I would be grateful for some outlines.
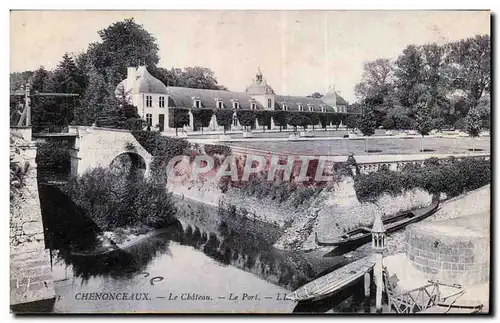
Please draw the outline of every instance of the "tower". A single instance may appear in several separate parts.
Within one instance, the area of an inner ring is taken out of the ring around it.
[[[245,92],[251,96],[254,99],[259,102],[268,110],[274,110],[275,102],[275,95],[274,91],[271,86],[267,84],[266,77],[265,79],[259,67],[252,84],[247,87]]]
[[[376,285],[376,309],[377,313],[382,313],[382,300],[383,280],[382,276],[383,266],[383,253],[386,248],[385,240],[386,236],[386,231],[383,224],[380,213],[377,212],[375,215],[375,219],[372,230],[372,248],[375,254],[374,278]]]

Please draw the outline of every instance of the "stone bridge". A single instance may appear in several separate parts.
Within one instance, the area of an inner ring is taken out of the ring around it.
[[[34,139],[39,142],[52,141],[67,141],[71,149],[71,177],[82,174],[89,169],[96,167],[111,167],[120,156],[128,156],[132,162],[132,167],[145,170],[146,177],[149,173],[152,157],[139,143],[131,133],[127,130],[86,126],[69,126],[69,133],[61,133],[33,134]]]

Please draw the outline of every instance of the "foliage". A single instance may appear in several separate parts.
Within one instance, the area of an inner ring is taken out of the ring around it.
[[[36,157],[35,160],[39,177],[61,175],[69,175],[71,168],[71,158],[69,150],[67,143],[63,144],[55,142],[47,142],[38,144]]]
[[[226,130],[229,130],[232,124],[233,120],[234,111],[231,109],[216,109],[215,112],[217,123],[219,126],[223,126],[224,128],[224,134]]]
[[[212,109],[191,109],[191,111],[193,115],[193,122],[195,126],[200,127],[208,127],[210,124],[211,119],[214,113]]]
[[[213,144],[205,144],[204,147],[205,152],[209,155],[212,156],[216,154],[221,155],[226,157],[231,155],[232,151],[230,147],[225,145]]]
[[[329,125],[328,121],[329,122],[328,114],[326,113],[318,113],[318,119],[320,124],[323,129],[327,129],[325,128]]]
[[[281,132],[281,128],[286,126],[289,112],[288,111],[280,110],[273,110],[275,111],[270,111],[272,112],[272,116],[274,120],[275,125],[279,126]]]
[[[265,132],[265,129],[267,126],[271,124],[272,112],[273,111],[267,110],[258,110],[256,114],[257,119],[260,126],[262,126],[262,127]]]
[[[476,108],[471,108],[473,109],[470,109],[468,114],[465,119],[465,129],[469,136],[474,137],[478,137],[481,130],[482,124],[482,116],[480,111]]]
[[[466,130],[466,122],[465,118],[459,118],[461,119],[457,119],[453,126],[454,126],[454,129],[461,130]]]
[[[394,129],[395,125],[395,123],[393,119],[391,118],[385,118],[382,123],[382,127],[385,129]]]
[[[137,131],[142,130],[147,126],[147,122],[144,120],[140,118],[130,118],[126,120],[126,129],[133,131]]]
[[[10,196],[11,200],[13,199],[18,190],[24,187],[26,179],[26,176],[30,168],[29,162],[25,162],[24,165],[18,163],[12,162],[10,164]]]
[[[359,117],[360,116],[352,114],[348,116],[346,120],[346,124],[345,124],[348,129],[355,129],[357,126],[357,124]]]
[[[175,221],[176,208],[171,193],[168,193],[165,187],[136,174],[126,174],[102,168],[95,168],[86,172],[81,176],[70,180],[64,188],[65,193],[69,195],[76,205],[103,230],[111,230],[121,227],[128,227],[143,224],[155,228],[165,227]]]
[[[419,135],[424,136],[429,135],[430,131],[433,129],[433,121],[428,114],[420,114],[416,116],[416,130],[421,134]]]
[[[319,113],[315,112],[305,112],[304,114],[310,121],[310,125],[312,125],[314,130],[314,126],[319,124],[320,120]]]
[[[312,93],[313,94],[307,96],[307,97],[316,98],[322,98],[323,96],[322,94],[318,92],[316,92]]]
[[[312,124],[310,119],[303,113],[293,111],[295,112],[290,112],[287,117],[287,123],[292,126],[294,127],[295,132],[298,126],[303,126],[304,130],[308,127],[307,126]]]
[[[444,193],[449,197],[453,197],[478,188],[490,183],[491,181],[491,166],[490,162],[483,159],[467,158],[459,161],[455,160],[438,162],[434,159],[427,160],[422,167],[409,164],[412,167],[407,167],[402,171],[391,171],[387,170],[358,175],[355,179],[354,187],[359,201],[364,202],[371,202],[376,201],[379,197],[385,193],[395,196],[416,188],[421,188],[432,194]]]
[[[375,132],[376,126],[376,122],[373,110],[369,108],[365,108],[361,116],[358,117],[357,128],[361,131],[364,136],[370,136],[374,134]]]
[[[256,112],[253,110],[237,110],[236,114],[240,125],[244,126],[246,131],[246,127],[252,126],[255,124],[256,116]]]
[[[186,151],[190,144],[185,139],[174,137],[166,137],[157,132],[147,131],[131,131],[132,134],[145,150],[153,156],[153,160],[151,164],[151,171],[157,180],[161,180],[166,179],[166,168],[169,162],[173,157],[186,154]]]
[[[184,108],[169,108],[169,127],[171,128],[175,128],[177,132],[178,127],[179,128],[183,128],[185,126],[189,125],[190,120],[189,119],[189,110]]]
[[[152,75],[157,78],[165,84],[169,86],[175,86],[201,89],[222,90],[227,90],[227,88],[221,85],[219,85],[213,71],[208,68],[196,66],[194,67],[188,67],[183,69],[177,68],[171,68],[170,70],[163,68],[156,68],[151,70]]]

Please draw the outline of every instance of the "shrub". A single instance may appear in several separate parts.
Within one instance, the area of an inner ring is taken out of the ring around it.
[[[204,147],[205,152],[209,155],[212,156],[216,154],[227,156],[231,155],[232,152],[230,147],[225,145],[211,144],[205,144]]]
[[[312,124],[311,120],[305,115],[303,113],[299,112],[290,112],[288,115],[287,119],[287,123],[292,126],[293,125],[295,132],[298,126],[302,126],[305,130],[307,126]]]
[[[368,108],[364,109],[363,113],[358,117],[357,128],[361,131],[364,136],[372,136],[375,132],[376,126],[376,122],[375,115],[372,109]]]
[[[345,124],[347,128],[352,129],[356,128],[357,126],[358,115],[354,115],[352,114],[348,116],[346,120],[346,124]]]
[[[287,123],[287,117],[289,113],[288,111],[280,110],[273,110],[275,111],[270,111],[272,112],[272,116],[274,120],[275,125],[279,126],[281,132],[282,127],[286,127]]]
[[[393,119],[391,118],[386,118],[388,119],[384,119],[381,124],[383,128],[388,130],[390,129],[394,129],[395,124]]]
[[[117,228],[144,224],[156,228],[163,227],[176,220],[174,216],[177,211],[171,195],[166,190],[165,186],[158,185],[149,179],[133,174],[126,174],[102,168],[95,168],[86,172],[81,176],[70,180],[63,190],[87,216],[93,220],[102,230],[112,230]]]
[[[260,126],[262,126],[263,130],[265,131],[265,127],[270,126],[271,124],[272,111],[268,110],[258,110],[256,116]]]
[[[408,190],[419,188],[423,189],[432,194],[444,193],[450,198],[481,187],[491,182],[491,166],[490,162],[483,159],[469,158],[459,161],[453,159],[447,162],[439,161],[434,158],[425,161],[422,167],[412,164],[408,164],[400,171],[380,171],[356,176],[354,186],[359,202],[372,202],[378,199],[382,194],[386,193],[396,195],[403,193]]]

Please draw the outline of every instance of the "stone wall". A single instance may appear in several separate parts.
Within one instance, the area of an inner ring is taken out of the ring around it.
[[[431,279],[436,279],[445,283],[457,283],[463,285],[471,285],[489,282],[489,256],[490,252],[489,225],[489,213],[429,223],[419,223],[409,226],[406,231],[407,257],[414,267],[425,274]]]
[[[50,260],[48,252],[45,248],[43,225],[38,192],[37,173],[35,160],[36,154],[36,147],[33,143],[16,136],[11,136],[10,157],[11,165],[18,165],[23,171],[21,176],[11,176],[10,231],[10,304],[14,305],[39,301],[54,298],[54,291],[52,278],[50,274]]]

